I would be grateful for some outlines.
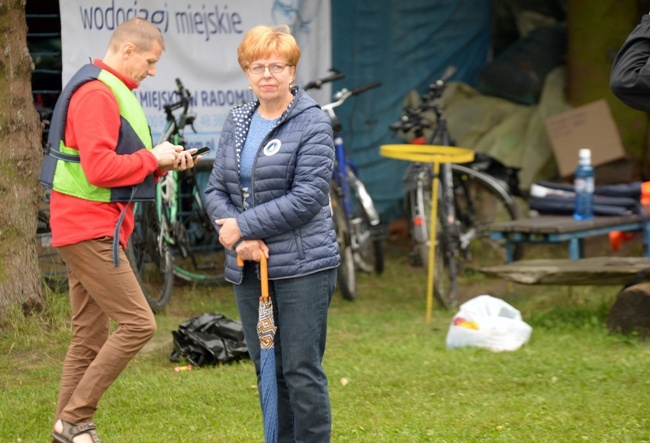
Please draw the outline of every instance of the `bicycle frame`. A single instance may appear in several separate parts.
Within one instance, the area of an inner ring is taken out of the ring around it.
[[[161,232],[163,240],[169,244],[180,248],[181,255],[185,258],[190,254],[185,245],[177,240],[172,227],[176,225],[179,213],[178,204],[178,182],[179,174],[175,171],[170,171],[159,179],[156,189],[156,200],[157,214],[162,226]],[[193,123],[196,115],[188,112],[191,100],[190,94],[177,77],[176,81],[179,100],[164,106],[166,118],[166,126],[159,140],[159,144],[168,141],[176,145],[185,145],[185,140],[183,133],[186,126],[190,126],[195,133]],[[182,110],[178,119],[173,112],[180,109]]]
[[[347,98],[373,88],[380,86],[380,83],[374,83],[367,86],[364,86],[351,91],[344,89],[335,95],[336,101],[327,105],[321,107],[327,113],[331,120],[334,134],[335,156],[335,165],[333,173],[333,179],[340,189],[344,206],[344,211],[347,219],[350,220],[352,213],[348,172],[347,168],[351,168],[355,175],[359,172],[356,165],[348,158],[342,135],[342,128],[335,113],[334,109],[342,104]],[[379,215],[374,207],[372,200],[363,183],[359,182],[355,189],[358,198],[368,216],[371,226],[378,226],[380,223]]]
[[[350,180],[348,168],[352,170],[354,175],[358,175],[358,170],[355,164],[347,157],[343,139],[340,135],[335,135],[334,141],[335,145],[335,165],[333,173],[333,179],[340,188],[344,205],[344,211],[348,220],[352,214],[350,191]],[[358,198],[369,218],[371,226],[378,226],[380,223],[379,215],[374,207],[370,196],[363,184],[359,182],[355,189]]]
[[[175,245],[176,243],[171,232],[171,227],[177,219],[178,209],[177,203],[178,187],[178,175],[176,171],[170,171],[159,179],[156,188],[156,202],[157,214],[162,226],[161,232],[163,240],[171,245]],[[168,130],[162,135],[159,143],[170,140],[172,132],[177,130],[173,129],[176,125],[175,121],[168,123]],[[182,141],[176,136],[173,144],[178,144]]]
[[[337,277],[339,290],[345,299],[354,300],[357,295],[355,274],[357,270],[379,274],[383,272],[384,264],[380,218],[371,197],[358,175],[358,168],[348,157],[342,134],[342,128],[334,110],[348,98],[381,85],[377,82],[351,90],[343,89],[334,95],[334,101],[321,107],[330,119],[333,131],[335,151],[335,162],[333,170],[330,191],[330,205],[341,256],[341,263]],[[344,77],[343,73],[332,69],[332,75],[308,84],[305,88],[320,88],[321,85]]]

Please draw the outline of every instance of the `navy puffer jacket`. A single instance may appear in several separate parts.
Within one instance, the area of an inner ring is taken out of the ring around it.
[[[251,182],[253,205],[245,211],[239,176],[239,155],[244,144],[253,113],[260,104],[257,100],[232,109],[223,127],[215,162],[205,192],[208,213],[212,220],[235,217],[244,239],[262,239],[269,248],[268,273],[269,279],[280,279],[306,275],[338,266],[340,259],[328,198],[334,162],[334,148],[331,124],[317,102],[301,89],[294,88],[295,98],[259,147],[255,160]],[[236,253],[226,250],[225,276],[228,281],[237,284],[241,283],[242,273],[236,262]]]

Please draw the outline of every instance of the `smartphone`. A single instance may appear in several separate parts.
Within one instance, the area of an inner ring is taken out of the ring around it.
[[[192,158],[196,158],[198,156],[206,153],[210,151],[210,148],[206,146],[199,149],[198,150],[198,151],[192,154]]]

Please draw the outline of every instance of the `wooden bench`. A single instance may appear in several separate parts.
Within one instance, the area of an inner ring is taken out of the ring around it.
[[[488,275],[498,276],[517,283],[539,285],[551,284],[558,285],[623,285],[642,269],[650,268],[650,223],[643,215],[634,215],[623,217],[596,217],[592,220],[576,220],[569,216],[540,216],[506,222],[495,223],[490,226],[491,238],[506,241],[507,263],[484,267],[479,270]],[[586,258],[584,252],[584,238],[608,234],[613,231],[632,232],[641,232],[644,237],[645,257],[600,257]],[[545,259],[513,261],[513,248],[515,244],[549,244],[568,242],[568,259]]]
[[[613,231],[630,232],[642,232],[644,236],[645,248],[645,256],[650,258],[650,223],[645,216],[636,215],[622,217],[616,216],[598,216],[590,220],[576,220],[570,216],[540,216],[490,224],[490,237],[496,240],[505,240],[507,253],[507,263],[513,262],[513,245],[518,243],[543,244],[567,242],[569,247],[569,259],[575,259],[584,258],[584,238],[608,234]]]
[[[593,258],[571,259],[542,259],[520,260],[506,264],[483,267],[479,270],[488,275],[497,276],[516,283],[531,285],[623,285],[630,281],[636,274],[646,268],[650,268],[650,257],[594,257]]]
[[[506,240],[508,255],[507,263],[484,267],[479,270],[489,275],[497,276],[516,283],[532,285],[567,285],[570,291],[573,285],[617,285],[624,288],[619,292],[616,299],[607,316],[607,326],[611,331],[625,333],[637,331],[640,337],[650,338],[650,263],[650,225],[644,216],[637,215],[628,217],[597,217],[589,221],[579,221],[567,216],[542,216],[491,225],[491,238]],[[584,257],[584,238],[608,234],[613,231],[632,232],[641,232],[644,239],[645,257]],[[513,261],[513,246],[518,243],[569,243],[569,259],[533,259]]]

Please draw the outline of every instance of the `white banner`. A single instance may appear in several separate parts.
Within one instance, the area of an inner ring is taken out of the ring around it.
[[[63,67],[62,79],[64,86],[79,68],[93,59],[104,57],[110,36],[117,25],[135,16],[146,18],[158,26],[164,36],[166,49],[157,65],[157,75],[144,80],[135,92],[145,111],[156,143],[165,126],[163,104],[176,101],[176,77],[192,94],[193,110],[197,115],[195,123],[196,135],[189,128],[185,133],[189,147],[209,146],[214,156],[222,125],[230,109],[234,106],[254,98],[244,73],[238,65],[236,51],[246,31],[259,24],[289,24],[302,52],[296,75],[296,84],[301,85],[326,75],[331,64],[330,0],[167,0],[60,0],[62,57]],[[313,95],[318,100],[327,99],[329,88]]]

